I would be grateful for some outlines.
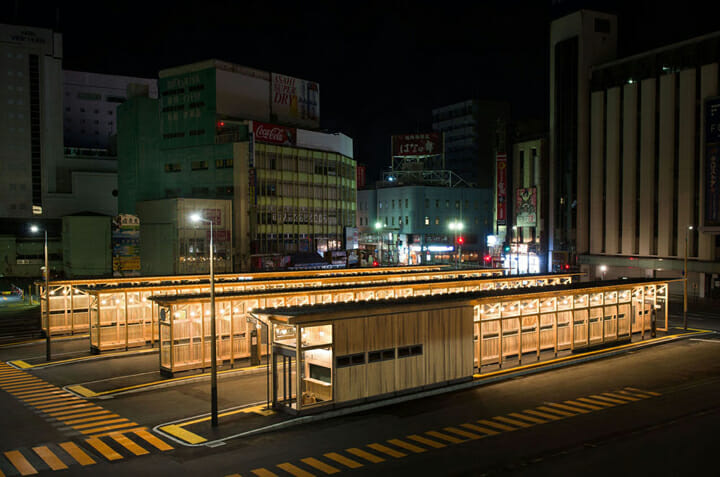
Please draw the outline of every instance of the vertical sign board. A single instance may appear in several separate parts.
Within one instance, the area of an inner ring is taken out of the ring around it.
[[[712,98],[705,101],[705,210],[704,225],[715,227],[720,226],[720,98]]]
[[[537,223],[537,189],[534,187],[530,188],[521,188],[516,190],[516,208],[517,212],[516,221],[518,227],[536,227]]]
[[[496,172],[497,176],[496,187],[497,213],[497,225],[507,225],[507,155],[504,153],[497,153],[496,158]]]
[[[140,276],[140,222],[138,216],[127,214],[121,214],[113,218],[111,235],[113,255],[113,276],[117,277],[134,276]]]

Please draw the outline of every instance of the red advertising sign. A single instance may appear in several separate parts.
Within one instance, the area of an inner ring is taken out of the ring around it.
[[[366,166],[364,165],[357,165],[356,170],[356,187],[358,190],[364,188],[366,184]]]
[[[203,209],[202,213],[202,217],[207,220],[211,220],[213,225],[217,226],[222,224],[222,216],[221,209]]]
[[[253,121],[253,133],[255,141],[274,144],[289,145],[296,145],[296,129],[259,122],[257,121]]]
[[[507,155],[504,153],[497,153],[496,158],[497,184],[497,191],[496,195],[497,199],[497,225],[506,225],[507,215]]]
[[[392,136],[393,152],[393,156],[418,156],[437,155],[442,153],[442,143],[440,133],[434,132],[435,133],[414,134],[396,135]]]

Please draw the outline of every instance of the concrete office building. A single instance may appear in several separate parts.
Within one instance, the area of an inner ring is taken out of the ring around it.
[[[606,47],[613,44],[617,35],[615,18],[607,15],[582,11],[554,22],[551,31],[554,78],[551,82],[551,106],[554,110],[553,151],[556,184],[562,170],[566,170],[573,143],[568,136],[567,92],[577,91],[576,167],[574,171],[577,178],[575,195],[564,194],[560,183],[560,195],[554,199],[554,246],[562,245],[562,237],[572,244],[573,237],[579,265],[595,277],[644,276],[682,277],[687,248],[690,293],[703,296],[720,287],[718,280],[720,265],[717,261],[717,234],[720,230],[720,200],[715,183],[720,102],[718,96],[718,59],[720,55],[720,32],[621,59],[615,59]],[[568,74],[567,66],[578,69],[578,76]],[[588,50],[597,54],[586,57],[581,53]],[[678,282],[672,292],[682,291]]]
[[[344,229],[355,225],[355,194],[356,172],[351,139],[341,134],[328,134],[300,128],[317,128],[319,124],[319,84],[215,60],[162,70],[159,75],[159,100],[136,96],[119,107],[118,131],[119,175],[119,205],[121,213],[136,213],[136,202],[173,198],[232,200],[232,261],[234,270],[257,270],[278,268],[285,264],[288,256],[297,253],[317,253],[343,249]]]
[[[451,170],[467,182],[485,188],[491,188],[496,153],[499,134],[504,135],[510,120],[510,105],[506,102],[482,100],[468,100],[432,110],[432,131],[443,133],[444,139],[444,166],[437,158],[430,168]]]

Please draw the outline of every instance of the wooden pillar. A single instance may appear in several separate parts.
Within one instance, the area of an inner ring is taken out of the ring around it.
[[[571,332],[570,330],[571,346],[571,352],[574,352],[575,335],[574,331],[575,327],[574,302],[574,295],[570,295],[571,307],[570,324]],[[556,300],[556,307],[557,305],[557,298]]]
[[[504,306],[503,306],[502,301],[499,307],[500,311],[499,326],[499,367],[502,367],[503,361],[503,310]]]
[[[125,332],[125,350],[127,351],[129,347],[129,330],[128,307],[127,290],[124,293],[124,310]]]
[[[71,335],[74,334],[74,321],[75,320],[74,313],[74,296],[75,290],[71,285],[70,288],[70,315],[71,331]]]

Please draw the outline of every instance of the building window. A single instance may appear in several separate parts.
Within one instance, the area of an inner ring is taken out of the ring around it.
[[[395,206],[395,200],[392,200],[392,207],[394,210]]]
[[[439,225],[440,223],[440,219],[441,218],[437,217],[435,219],[435,225]]]
[[[394,347],[389,349],[368,352],[368,363],[391,360],[395,359],[395,351]]]
[[[409,201],[410,200],[406,198],[405,201],[405,208],[408,208]]]
[[[425,216],[424,221],[425,226],[430,224],[430,220],[428,216]]]
[[[180,163],[166,163],[164,167],[165,172],[179,172],[183,169],[182,168]]]
[[[435,203],[435,207],[438,208],[440,207],[440,203],[439,199],[436,199]]]
[[[409,217],[407,216],[405,216],[405,225],[409,225]]]
[[[197,196],[206,197],[209,195],[209,188],[207,187],[192,187],[192,192],[193,196]]]
[[[402,216],[398,216],[398,225],[403,225]]]
[[[402,347],[398,347],[397,352],[397,357],[402,358],[414,356],[419,356],[423,354],[423,347],[422,343],[417,345],[408,346]]]
[[[392,223],[390,224],[394,226],[395,224],[395,220],[394,215],[391,219]]]
[[[425,207],[426,209],[429,208],[429,199],[426,198],[425,201]]]
[[[207,170],[208,168],[208,161],[192,161],[191,166],[192,171],[199,170]]]
[[[189,133],[190,136],[197,136],[206,134],[204,129],[199,129],[197,130],[190,130]]]
[[[219,159],[215,161],[215,165],[216,169],[231,168],[233,167],[233,159]]]
[[[455,207],[456,209],[460,209],[460,200],[456,200],[455,203]]]

